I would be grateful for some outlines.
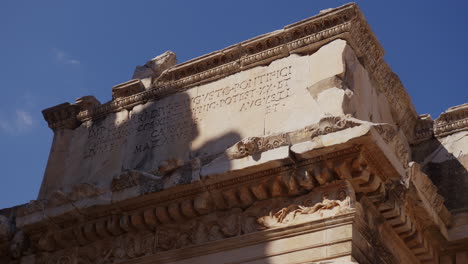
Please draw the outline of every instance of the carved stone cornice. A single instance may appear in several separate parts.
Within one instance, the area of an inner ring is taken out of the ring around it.
[[[109,212],[115,211],[120,213],[105,214],[81,223],[69,222],[60,222],[59,218],[53,221],[62,228],[45,229],[40,227],[35,223],[33,228],[26,228],[40,250],[45,251],[55,251],[73,245],[89,245],[103,239],[130,234],[141,231],[148,232],[172,223],[185,223],[220,211],[239,210],[243,212],[250,212],[255,205],[269,199],[277,200],[281,197],[295,197],[319,190],[332,188],[337,183],[349,182],[353,189],[362,194],[376,195],[383,192],[384,181],[389,175],[380,175],[381,171],[377,168],[382,165],[376,163],[361,147],[357,146],[325,154],[280,167],[256,173],[228,178],[223,180],[206,180],[202,183],[198,182],[183,186],[178,186],[170,190],[163,190],[146,197],[139,197],[123,201],[132,211],[122,211],[117,203],[107,207],[117,207],[100,211]],[[295,212],[292,207],[288,209],[272,212],[273,218],[267,215],[257,217],[257,223],[264,224],[260,229],[281,227],[287,217],[295,217],[300,211]],[[341,205],[336,200],[344,201],[337,192],[331,196],[323,197],[322,202],[310,205],[307,214],[311,214],[309,218],[318,210],[325,208],[331,209]],[[115,188],[115,194],[139,187],[141,177],[148,178],[144,175],[139,175],[136,170],[119,178],[129,178],[128,184],[119,184],[119,188]],[[36,207],[41,215],[49,207],[55,204],[46,203],[41,207]],[[161,249],[170,248],[171,243],[166,245],[162,242]],[[85,196],[96,194],[87,190]],[[82,210],[80,214],[93,215]],[[35,214],[33,210],[26,210],[30,214]],[[65,199],[70,199],[70,195],[65,195]],[[50,221],[45,218],[43,224]]]
[[[421,205],[414,202],[406,187],[397,181],[382,153],[378,154],[371,146],[350,143],[346,147],[305,159],[297,158],[292,163],[259,172],[210,178],[188,184],[135,196],[101,206],[97,215],[92,207],[79,209],[80,221],[76,221],[76,217],[50,216],[49,210],[53,209],[54,204],[45,203],[17,216],[22,218],[37,214],[48,216],[42,220],[22,227],[30,237],[41,258],[66,256],[68,251],[85,252],[83,256],[91,256],[88,250],[103,244],[103,255],[97,258],[108,258],[115,262],[125,261],[205,243],[257,232],[264,232],[313,222],[321,217],[340,217],[353,211],[354,205],[362,197],[369,198],[387,222],[419,260],[431,260],[436,255],[424,231],[427,226],[416,217],[414,211],[420,209]],[[112,196],[118,196],[132,190],[137,190],[146,184],[146,180],[158,180],[147,172],[127,171],[118,178]],[[443,212],[437,199],[432,199],[434,188],[426,179],[415,184],[424,192],[429,192],[424,197],[437,204],[438,212]],[[84,198],[100,194],[93,186],[82,186],[73,192],[82,194],[74,196]],[[71,200],[72,195],[64,194],[65,200]],[[394,137],[393,132],[389,130],[390,135],[390,139]]]
[[[315,232],[319,232],[325,228],[335,228],[351,224],[357,214],[352,208],[349,212],[338,213],[333,217],[326,219],[314,220],[307,223],[291,226],[286,230],[282,228],[272,228],[261,231],[262,236],[257,232],[248,233],[241,236],[235,236],[226,229],[222,230],[224,226],[235,223],[239,226],[245,219],[236,220],[235,217],[229,218],[227,213],[231,213],[235,216],[240,216],[234,212],[229,212],[204,221],[194,222],[190,225],[183,225],[179,227],[169,226],[153,231],[141,231],[130,234],[108,237],[84,247],[76,246],[72,248],[61,249],[53,252],[42,252],[36,255],[36,263],[46,264],[69,263],[81,263],[85,264],[98,263],[166,263],[200,256],[206,254],[211,254],[231,250],[239,245],[248,246],[283,238]],[[315,247],[329,246],[329,242],[314,241]],[[343,239],[337,242],[351,242],[351,238]],[[205,228],[210,229],[204,234]],[[231,239],[222,239],[227,237]]]
[[[443,198],[437,193],[437,189],[427,175],[422,172],[418,164],[411,162],[409,170],[409,179],[403,184],[399,182],[387,182],[385,188],[385,196],[379,196],[380,200],[370,197],[377,209],[388,224],[406,245],[409,250],[413,252],[414,256],[422,262],[430,262],[437,261],[438,255],[435,244],[437,239],[427,231],[432,228],[447,239],[447,228],[450,224],[451,215],[443,203]]]
[[[59,257],[68,256],[75,258],[70,252],[86,252],[85,256],[102,260],[108,260],[114,263],[188,247],[259,232],[303,225],[313,226],[317,225],[316,221],[324,222],[323,218],[331,218],[340,219],[354,213],[355,196],[351,187],[346,181],[343,181],[321,187],[293,198],[281,197],[275,197],[255,202],[245,209],[237,208],[200,215],[175,221],[169,218],[164,222],[147,211],[141,214],[131,214],[115,215],[98,221],[60,230],[53,228],[41,236],[37,242],[37,247],[40,251],[39,257]],[[96,246],[103,246],[102,255],[93,256],[89,250]]]
[[[434,133],[436,137],[441,137],[449,135],[458,132],[468,130],[468,103],[466,103],[461,105],[455,106],[448,109],[437,118],[434,123]]]
[[[304,128],[304,129],[296,132],[260,137],[248,137],[236,143],[225,152],[230,159],[237,159],[253,155],[283,146],[291,145],[291,137],[295,137],[295,134],[303,134],[312,139],[316,137],[340,131],[345,129],[354,127],[363,124],[360,120],[353,119],[350,115],[345,115],[343,116],[328,116],[321,118],[318,123]]]
[[[119,111],[128,105],[132,105],[151,100],[156,100],[167,95],[187,90],[191,87],[214,81],[237,72],[260,65],[267,64],[274,60],[286,57],[293,53],[311,52],[320,46],[340,37],[346,37],[342,35],[350,30],[352,20],[365,18],[355,16],[359,11],[356,5],[348,4],[324,14],[318,15],[291,25],[285,26],[283,30],[272,32],[218,51],[208,54],[174,66],[165,71],[155,81],[152,89],[127,97],[111,101],[90,111],[81,112],[77,118],[81,121],[100,118],[111,112]]]
[[[297,196],[331,184],[337,181],[349,181],[358,192],[371,193],[377,191],[382,185],[381,176],[375,175],[374,164],[362,156],[359,146],[330,153],[297,163],[293,166],[284,166],[269,170],[214,182],[207,181],[202,185],[193,182],[190,186],[175,187],[179,190],[162,191],[152,194],[154,198],[146,198],[139,202],[137,207],[131,205],[134,211],[100,217],[78,225],[71,223],[60,223],[64,228],[51,230],[54,235],[40,235],[35,240],[39,247],[46,251],[57,250],[57,245],[70,243],[71,239],[81,245],[93,242],[111,234],[121,234],[131,232],[135,230],[150,230],[160,225],[186,221],[221,210],[231,210],[237,208],[248,208],[257,202],[278,197]],[[83,186],[84,198],[95,194],[90,186]],[[125,191],[125,188],[133,188],[136,183],[133,178],[132,184],[126,186],[122,185],[120,189],[115,191]],[[27,210],[19,215],[30,214],[35,211]],[[40,210],[47,210],[47,203],[44,207],[36,207]],[[70,195],[65,195],[66,199],[70,199]],[[124,203],[131,203],[131,198]],[[34,229],[39,228],[36,223]]]
[[[275,60],[286,57],[293,53],[306,54],[312,53],[321,46],[338,38],[345,39],[350,44],[376,84],[379,91],[384,93],[389,101],[394,119],[411,141],[413,138],[414,128],[417,118],[416,112],[406,91],[398,77],[383,60],[384,51],[356,4],[347,4],[341,7],[329,10],[318,15],[284,27],[283,29],[254,38],[229,47],[171,67],[155,79],[150,89],[131,95],[119,97],[109,102],[78,113],[77,118],[80,122],[88,120],[101,118],[112,112],[130,108],[135,105],[158,99],[171,94],[184,91],[192,87],[214,81],[232,74],[260,65],[265,65]]]
[[[429,139],[434,137],[434,122],[429,114],[424,114],[419,116],[419,119],[415,128],[415,142],[413,143],[418,143]]]
[[[433,120],[429,114],[420,115],[417,124],[415,128],[415,144],[436,137],[438,138],[443,137],[459,132],[468,130],[468,103],[448,108],[447,110],[440,115],[437,119]]]

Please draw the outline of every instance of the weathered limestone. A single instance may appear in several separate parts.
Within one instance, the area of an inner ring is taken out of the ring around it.
[[[267,34],[177,65],[175,53],[167,52],[136,68],[133,79],[112,88],[113,99],[103,105],[92,96],[79,97],[74,104],[65,103],[42,111],[54,134],[54,140],[38,199],[25,205],[0,211],[0,263],[309,263],[313,262],[342,263],[463,263],[468,240],[467,201],[462,189],[466,187],[467,105],[451,108],[434,121],[427,115],[418,117],[402,84],[383,59],[383,50],[355,4],[348,4]]]
[[[336,40],[318,49],[314,54],[305,56],[291,55],[285,58],[274,61],[269,65],[256,67],[201,86],[197,86],[185,92],[168,96],[159,100],[137,105],[130,109],[117,112],[97,121],[87,121],[73,131],[66,162],[59,161],[66,167],[60,177],[63,182],[61,187],[64,191],[78,183],[91,183],[101,188],[109,188],[109,182],[124,170],[154,171],[164,160],[177,159],[188,162],[194,157],[203,158],[219,154],[240,140],[250,136],[264,136],[291,132],[319,122],[324,116],[341,116],[352,113],[357,119],[382,123],[393,123],[385,97],[379,96],[372,90],[368,74],[358,61],[354,53],[344,40]],[[40,199],[47,199],[47,179],[54,176],[47,173],[41,191]],[[134,84],[129,83],[113,90],[121,90]],[[338,79],[332,83],[322,81],[330,78]],[[376,103],[366,104],[367,101]],[[225,169],[229,170],[229,163]]]

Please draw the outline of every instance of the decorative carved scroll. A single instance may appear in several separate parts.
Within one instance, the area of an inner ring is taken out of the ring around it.
[[[42,111],[44,118],[47,122],[50,128],[54,130],[59,129],[74,129],[80,125],[80,123],[77,118],[79,111],[79,106],[75,104],[64,103],[59,105],[46,109]]]
[[[355,121],[349,119],[352,117],[350,115],[346,115],[344,116],[328,116],[321,119],[320,119],[319,123],[309,128],[312,133],[311,136],[311,139],[320,135],[324,135],[335,132],[354,127],[359,125],[361,124]]]
[[[281,134],[281,135],[265,137],[249,137],[242,140],[229,149],[227,151],[228,156],[233,159],[237,159],[276,148],[290,144],[289,138],[287,134]]]

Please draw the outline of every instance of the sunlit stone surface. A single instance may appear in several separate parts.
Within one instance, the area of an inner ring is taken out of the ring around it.
[[[90,95],[80,98],[73,104],[65,103],[44,110],[43,115],[55,135],[39,196],[28,204],[0,210],[0,263],[313,263],[462,263],[467,259],[468,219],[468,173],[468,104],[452,107],[435,120],[427,115],[418,116],[402,84],[383,59],[384,52],[356,4],[346,4],[279,30],[177,65],[174,52],[166,52],[135,68],[134,79],[112,87],[112,101],[102,104]]]

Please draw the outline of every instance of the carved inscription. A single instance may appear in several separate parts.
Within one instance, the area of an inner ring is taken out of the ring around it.
[[[123,121],[116,121],[115,124],[109,125],[99,124],[95,124],[88,129],[87,143],[85,151],[82,157],[85,159],[93,157],[96,155],[110,152],[116,150],[120,146],[126,142],[126,138],[130,135],[130,123],[127,119]]]
[[[176,98],[154,102],[143,110],[139,111],[132,110],[128,119],[118,122],[107,124],[93,124],[88,130],[88,141],[83,157],[88,158],[114,151],[129,142],[128,137],[136,137],[138,143],[130,147],[133,153],[139,153],[152,150],[176,143],[191,142],[198,134],[197,124],[203,121],[210,112],[226,111],[244,114],[252,110],[261,108],[265,109],[265,114],[270,114],[278,111],[284,104],[284,100],[292,95],[290,82],[292,73],[292,66],[285,66],[256,75],[251,75],[247,78],[241,79],[231,84],[226,85],[190,96],[186,94],[178,94]]]
[[[266,114],[276,112],[278,107],[285,98],[291,96],[291,92],[289,82],[291,78],[292,66],[287,66],[282,68],[249,78],[233,84],[205,93],[196,96],[192,98],[192,112],[198,117],[207,112],[219,110],[228,106],[234,106],[240,112],[244,112],[257,107],[266,107]]]
[[[190,100],[188,96],[186,98],[159,106],[154,107],[149,110],[145,110],[138,114],[132,116],[131,121],[135,123],[134,127],[137,128],[135,132],[137,137],[147,139],[141,144],[137,144],[133,152],[138,153],[178,142],[186,142],[193,139],[197,132],[197,118],[194,118],[190,108]]]
[[[190,97],[188,95],[180,99],[138,114],[132,116],[132,122],[136,122],[136,137],[148,139],[144,142],[135,146],[134,153],[138,153],[151,150],[160,147],[178,142],[187,142],[193,140],[198,134],[197,124],[205,119],[206,115],[211,112],[227,110],[241,113],[245,113],[252,109],[261,107],[265,107],[265,114],[276,112],[281,105],[282,101],[292,95],[291,89],[289,83],[292,72],[292,66],[287,66],[259,75],[222,87]]]

